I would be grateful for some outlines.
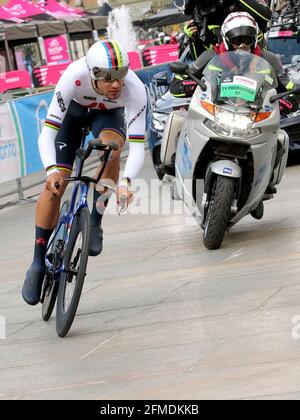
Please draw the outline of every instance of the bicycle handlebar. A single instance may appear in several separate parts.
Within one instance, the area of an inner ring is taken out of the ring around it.
[[[108,145],[102,143],[101,139],[94,139],[89,142],[85,150],[81,148],[76,151],[76,156],[80,159],[79,168],[80,168],[75,177],[71,177],[64,179],[67,181],[76,181],[89,182],[98,183],[101,177],[107,163],[110,155],[112,151],[116,151],[120,148],[116,143],[112,143]],[[84,161],[90,156],[93,150],[104,151],[104,165],[101,170],[96,179],[91,177],[81,176],[81,173]]]
[[[104,145],[100,139],[94,139],[89,142],[85,151],[84,152],[83,156],[83,160],[86,160],[90,155],[93,150],[106,151],[110,150],[113,151],[117,151],[119,148],[118,144],[112,143],[109,145]]]

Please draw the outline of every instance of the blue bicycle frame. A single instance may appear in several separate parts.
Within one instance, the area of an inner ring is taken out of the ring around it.
[[[117,146],[115,145],[108,147],[104,145],[98,140],[94,140],[89,142],[87,147],[84,151],[84,145],[87,132],[84,130],[80,149],[77,150],[76,155],[78,159],[75,177],[71,177],[65,180],[75,182],[73,188],[70,201],[70,205],[66,213],[62,216],[55,233],[48,245],[45,260],[46,266],[50,274],[53,275],[56,280],[59,278],[60,273],[65,271],[63,260],[63,258],[58,267],[53,267],[53,262],[49,258],[51,246],[61,230],[63,225],[67,226],[67,229],[64,229],[63,237],[61,238],[65,247],[69,239],[72,225],[76,214],[83,208],[88,206],[87,200],[90,184],[91,183],[97,184],[101,178],[111,154],[112,150],[117,150]],[[90,177],[82,176],[83,165],[85,160],[90,156],[92,150],[99,150],[104,151],[102,168],[96,179]],[[77,199],[79,188],[80,190],[79,199]]]

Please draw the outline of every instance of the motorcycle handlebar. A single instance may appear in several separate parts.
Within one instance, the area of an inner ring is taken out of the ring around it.
[[[297,88],[286,92],[274,95],[270,98],[270,103],[273,103],[278,100],[287,96],[292,95],[300,95],[300,88]]]

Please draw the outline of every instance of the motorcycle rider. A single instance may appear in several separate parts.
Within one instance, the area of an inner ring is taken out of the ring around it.
[[[193,74],[198,78],[202,76],[202,71],[210,60],[217,54],[240,49],[262,57],[271,64],[278,78],[278,93],[285,92],[294,88],[294,84],[289,78],[284,70],[280,60],[277,55],[269,51],[261,49],[258,43],[258,37],[259,29],[257,24],[253,17],[246,12],[233,12],[227,16],[221,28],[222,43],[214,46],[213,50],[208,50],[203,52],[194,63],[189,66],[189,72]],[[293,95],[280,101],[280,108],[283,113],[296,112],[299,106],[297,101]]]
[[[222,24],[227,15],[232,12],[239,11],[247,11],[256,21],[260,29],[258,41],[264,47],[264,32],[266,31],[268,22],[271,19],[272,13],[265,0],[206,0],[199,2],[199,0],[187,0],[184,12],[188,15],[195,15],[198,7],[198,13],[201,17],[201,25],[194,20],[187,23],[184,27],[184,32],[188,39],[190,50],[193,60],[196,60],[201,53],[206,50],[213,50],[214,44],[222,42],[220,30]],[[189,79],[189,83],[185,83],[187,77],[176,75],[171,82],[170,89],[171,94],[176,97],[191,97],[197,85]]]
[[[191,50],[194,60],[205,50],[212,49],[217,42],[221,42],[220,28],[223,22],[229,13],[240,11],[248,12],[256,21],[260,29],[259,40],[260,43],[263,39],[263,35],[266,31],[269,20],[270,21],[272,14],[271,10],[268,6],[266,0],[215,0],[211,1],[205,0],[200,3],[199,14],[207,18],[202,24],[206,24],[206,28],[200,27],[199,23],[193,20],[185,25],[184,30],[185,33],[189,38]],[[199,7],[198,0],[187,0],[185,7],[185,15],[194,14],[197,7]],[[205,33],[202,31],[206,29]]]

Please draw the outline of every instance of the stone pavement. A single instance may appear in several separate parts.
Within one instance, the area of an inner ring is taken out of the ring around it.
[[[288,167],[276,198],[267,203],[263,220],[257,221],[248,216],[228,233],[220,250],[208,251],[202,246],[202,229],[190,223],[191,219],[185,215],[106,215],[104,221],[104,250],[102,256],[89,259],[88,272],[77,316],[68,336],[63,339],[57,337],[55,329],[55,314],[47,324],[41,320],[41,307],[28,307],[22,300],[20,292],[26,270],[31,261],[34,231],[34,202],[23,202],[0,210],[0,315],[6,319],[6,339],[0,339],[0,399],[227,399],[300,398],[300,316],[300,266],[300,165]],[[149,158],[140,177],[150,180],[155,177]],[[158,202],[160,193],[168,202],[169,186],[163,183],[161,190],[153,193],[153,200]],[[147,203],[148,195],[140,193],[142,203]],[[41,187],[37,187],[29,193],[35,196]],[[180,202],[175,202],[175,209],[180,208]]]

